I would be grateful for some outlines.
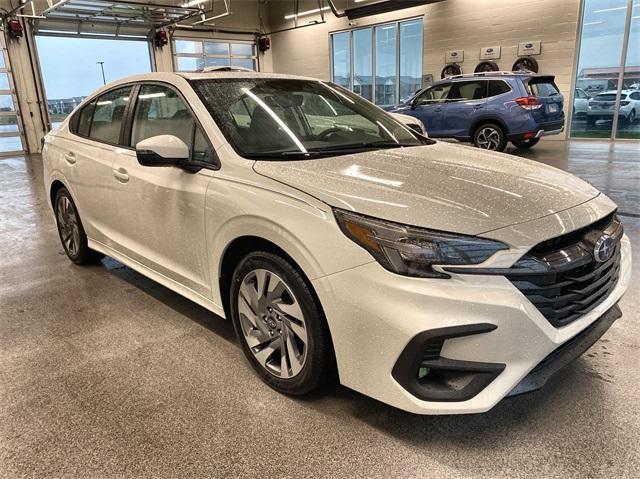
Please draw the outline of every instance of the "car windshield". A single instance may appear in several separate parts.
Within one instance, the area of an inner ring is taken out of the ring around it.
[[[433,142],[414,133],[407,127],[377,107],[349,91],[331,83],[309,80],[261,78],[192,79],[192,85],[226,138],[239,155],[253,159],[274,159],[291,160],[336,155],[387,148],[425,145]]]

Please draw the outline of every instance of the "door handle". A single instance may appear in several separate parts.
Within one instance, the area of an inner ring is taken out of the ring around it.
[[[483,107],[483,105],[474,105],[473,108],[475,110],[482,109]]]
[[[120,183],[125,183],[129,181],[129,176],[127,170],[121,167],[117,169],[113,169],[113,174],[117,181],[122,182]]]
[[[443,110],[441,109],[443,108],[439,107],[433,110],[436,112],[440,112]]]
[[[75,154],[71,152],[67,153],[64,156],[65,161],[71,165],[75,164],[77,160]]]

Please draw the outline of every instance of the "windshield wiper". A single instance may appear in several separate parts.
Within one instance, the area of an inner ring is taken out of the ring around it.
[[[366,151],[373,151],[381,149],[386,149],[404,147],[423,146],[420,144],[410,144],[385,141],[377,142],[365,142],[341,145],[323,148],[324,147],[311,148],[304,152],[297,150],[293,150],[278,152],[271,152],[262,154],[258,153],[249,155],[243,155],[247,158],[259,160],[262,159],[301,159],[313,158],[336,155],[344,155],[358,153]]]

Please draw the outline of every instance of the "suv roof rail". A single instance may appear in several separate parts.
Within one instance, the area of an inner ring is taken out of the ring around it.
[[[210,66],[208,67],[204,67],[199,69],[195,71],[201,73],[216,72],[256,72],[253,70],[248,68],[235,66]]]
[[[534,72],[526,71],[493,71],[489,72],[480,72],[464,74],[456,75],[448,77],[448,79],[465,78],[476,77],[489,76],[512,75],[528,75],[535,74]]]

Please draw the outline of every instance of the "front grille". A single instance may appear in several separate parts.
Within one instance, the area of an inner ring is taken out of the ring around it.
[[[615,287],[619,277],[621,250],[620,241],[623,231],[621,223],[616,216],[608,217],[608,224],[602,220],[588,227],[561,237],[546,241],[538,245],[516,263],[505,275],[536,307],[548,321],[556,327],[562,327],[583,316],[605,300]],[[614,239],[614,252],[606,262],[597,262],[594,257],[594,242],[606,233]]]

